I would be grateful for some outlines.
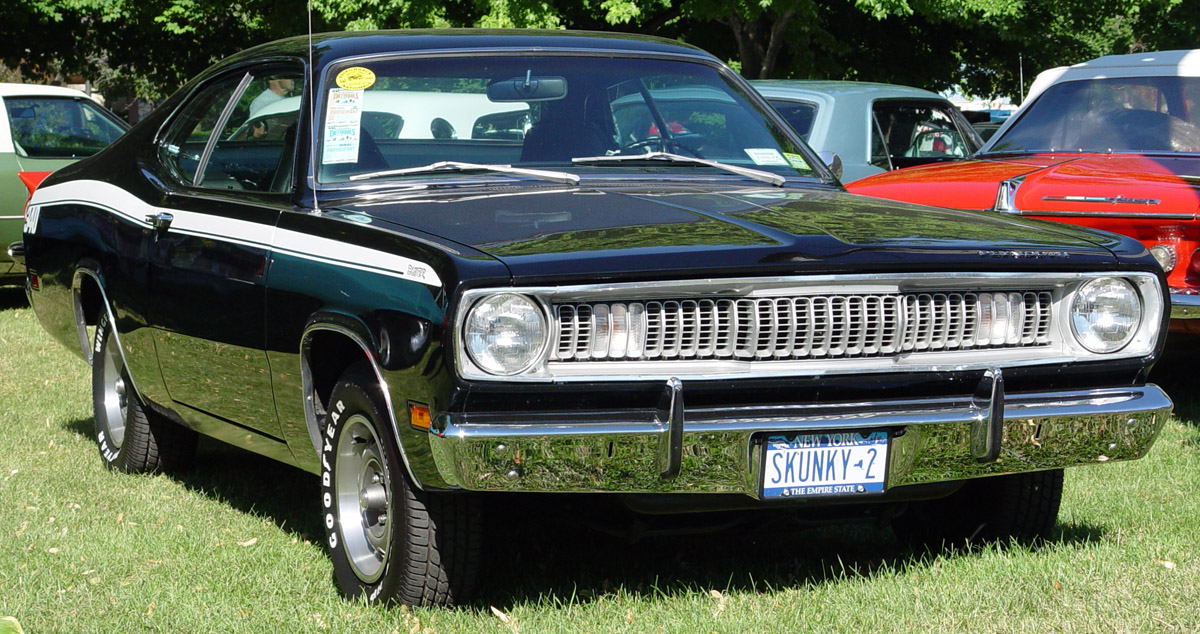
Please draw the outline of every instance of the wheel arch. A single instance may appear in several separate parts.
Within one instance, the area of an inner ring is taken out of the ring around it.
[[[97,264],[91,261],[85,261],[76,266],[72,281],[72,302],[79,339],[84,359],[91,367],[94,363],[94,356],[99,342],[89,335],[87,327],[91,325],[98,325],[102,316],[107,314],[109,327],[124,365],[129,368],[129,363],[117,324],[116,318],[104,287],[103,277]],[[144,401],[136,378],[131,371],[128,377],[135,394]]]
[[[93,361],[95,343],[89,335],[86,327],[97,325],[102,314],[107,313],[110,323],[115,329],[115,321],[98,266],[93,262],[84,261],[78,265],[73,275],[72,284],[72,301],[76,327],[84,359],[90,366]],[[120,349],[119,334],[114,331]]]
[[[368,327],[357,319],[342,314],[318,315],[308,323],[301,338],[300,351],[304,409],[307,429],[315,452],[320,455],[323,442],[321,419],[338,378],[354,363],[366,360],[376,380],[376,386],[384,400],[391,432],[397,444],[405,471],[416,487],[421,488],[421,484],[413,470],[404,443],[388,383],[381,366],[378,343]]]

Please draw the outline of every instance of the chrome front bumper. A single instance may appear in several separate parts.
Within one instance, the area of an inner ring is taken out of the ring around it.
[[[1200,318],[1200,294],[1195,294],[1175,293],[1173,291],[1170,295],[1171,304],[1170,319],[1193,319]]]
[[[839,430],[888,430],[892,432],[887,488],[1140,458],[1148,451],[1173,407],[1169,397],[1156,385],[1096,390],[1005,395],[998,371],[994,383],[986,383],[975,397],[790,406],[683,409],[682,392],[667,384],[661,407],[651,410],[566,411],[523,415],[451,414],[437,418],[430,441],[437,469],[448,485],[479,491],[666,493],[738,493],[760,498],[762,440],[767,433]]]

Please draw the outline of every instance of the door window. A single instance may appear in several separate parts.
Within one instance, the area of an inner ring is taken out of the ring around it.
[[[161,161],[176,178],[187,185],[209,189],[269,192],[282,192],[290,190],[303,76],[300,70],[290,70],[233,76],[219,81],[203,90],[184,106],[164,137],[159,153]]]
[[[209,188],[266,192],[283,192],[291,190],[291,177],[304,76],[298,69],[257,73],[231,107],[227,122],[219,134],[199,186]]]
[[[878,134],[893,167],[904,167],[933,161],[963,159],[967,158],[979,149],[974,133],[963,129],[949,104],[930,101],[914,101],[880,100],[873,104],[873,115],[878,128]]]

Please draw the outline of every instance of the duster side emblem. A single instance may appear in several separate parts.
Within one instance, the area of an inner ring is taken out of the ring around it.
[[[1067,252],[1060,251],[1038,250],[979,250],[978,255],[982,257],[1021,259],[1042,259],[1046,258],[1063,259],[1071,257]]]
[[[1048,195],[1043,197],[1043,201],[1066,202],[1073,202],[1096,203],[1157,205],[1161,203],[1159,199],[1139,198],[1127,198],[1120,195],[1109,197],[1076,195],[1052,196]]]

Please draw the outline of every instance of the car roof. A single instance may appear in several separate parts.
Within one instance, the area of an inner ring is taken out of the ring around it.
[[[41,96],[58,96],[80,98],[87,98],[86,94],[77,90],[63,87],[32,84],[12,83],[0,83],[0,97]]]
[[[754,80],[750,82],[762,95],[769,97],[781,97],[807,95],[827,95],[835,97],[850,96],[869,96],[875,98],[917,98],[946,100],[942,96],[927,90],[901,85],[871,82],[816,80]]]
[[[675,40],[643,35],[578,31],[524,29],[454,29],[416,29],[322,33],[312,35],[315,71],[322,72],[326,65],[344,58],[402,53],[492,49],[501,51],[521,48],[543,51],[550,55],[557,51],[636,52],[680,55],[714,61],[720,61],[701,49]],[[308,54],[309,36],[297,36],[267,43],[241,51],[208,70],[203,76],[209,76],[230,66],[265,57],[282,57],[305,58]]]
[[[1073,65],[1052,68],[1039,73],[1029,90],[1025,98],[1026,103],[1050,86],[1062,82],[1112,77],[1169,76],[1181,76],[1196,77],[1200,76],[1200,49],[1192,49],[1105,56]]]

